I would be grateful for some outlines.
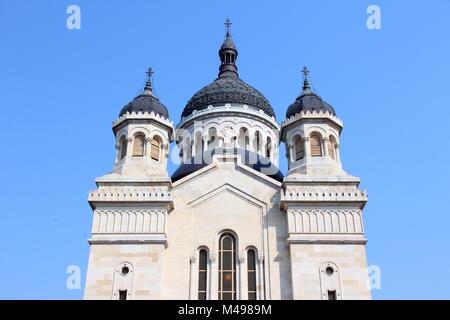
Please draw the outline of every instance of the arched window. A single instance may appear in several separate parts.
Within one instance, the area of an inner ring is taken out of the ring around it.
[[[247,134],[244,138],[245,149],[248,150],[249,150],[250,144],[250,139],[248,135]]]
[[[218,144],[217,133],[217,131],[215,127],[213,127],[208,129],[208,135],[207,146],[209,150],[211,150],[215,149]]]
[[[248,276],[247,274],[248,282],[248,300],[256,300],[256,255],[255,250],[251,249],[250,248],[247,252],[247,270]]]
[[[297,137],[295,141],[295,161],[297,161],[303,159],[305,154],[304,147],[304,142],[302,138],[301,137]]]
[[[122,159],[126,156],[127,150],[127,140],[125,136],[122,136],[120,139],[120,144],[119,142],[120,148],[120,159]]]
[[[336,159],[335,150],[335,144],[336,146],[335,140],[333,136],[330,136],[328,142],[328,153],[330,157],[334,160]]]
[[[248,131],[246,128],[240,128],[239,132],[239,136],[238,141],[239,147],[248,150],[249,148],[250,142]]]
[[[206,249],[201,249],[199,252],[199,273],[198,277],[199,281],[198,286],[198,300],[206,300],[207,294],[207,269],[208,253]]]
[[[222,234],[219,240],[219,285],[218,296],[219,300],[236,300],[236,242],[235,237],[229,232]]]
[[[314,134],[310,136],[311,155],[313,157],[318,157],[322,156],[322,149],[321,142],[321,138],[319,135],[315,134]]]
[[[195,155],[196,159],[201,159],[201,158],[203,151],[203,139],[202,134],[201,132],[197,132],[195,135],[194,143],[195,143],[194,149],[195,151]]]
[[[150,155],[153,160],[159,161],[160,157],[160,153],[161,145],[159,140],[157,137],[153,137],[153,138],[151,141],[151,150]]]
[[[257,131],[256,134],[256,149],[255,147],[256,152],[260,154],[261,152],[261,135],[259,131]]]
[[[133,156],[136,157],[142,157],[144,154],[144,148],[145,138],[143,135],[139,134],[134,137],[133,150]]]
[[[271,147],[272,149],[271,142],[271,138],[269,137],[267,138],[266,149],[266,157],[269,158],[271,157]]]

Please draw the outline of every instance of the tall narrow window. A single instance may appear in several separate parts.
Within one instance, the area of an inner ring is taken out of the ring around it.
[[[127,300],[127,290],[119,290],[119,300]]]
[[[151,158],[154,160],[159,161],[160,155],[160,143],[158,139],[154,137],[151,141]]]
[[[220,236],[219,242],[219,285],[218,296],[219,300],[236,300],[236,241],[233,235],[229,233],[225,233]]]
[[[261,153],[261,139],[259,131],[257,131],[256,134],[256,148],[255,148],[257,152],[257,153]]]
[[[250,143],[250,139],[248,135],[244,137],[244,142],[246,151],[247,150],[249,150]]]
[[[321,140],[320,136],[314,134],[310,136],[311,155],[313,157],[318,157],[322,156],[322,151]]]
[[[336,290],[328,290],[328,300],[337,300],[336,294]]]
[[[120,140],[120,159],[122,159],[126,156],[127,150],[127,140],[125,136],[122,136]]]
[[[208,254],[206,250],[202,248],[199,252],[199,271],[198,296],[198,300],[206,300],[207,294],[207,266]]]
[[[271,142],[271,138],[269,137],[267,138],[266,151],[266,157],[269,158],[270,158],[271,154],[271,147],[272,149]]]
[[[144,145],[145,139],[143,135],[136,135],[134,139],[133,150],[133,156],[138,157],[142,157],[144,154]]]
[[[247,274],[248,282],[248,300],[256,300],[256,254],[254,250],[250,248],[247,252],[247,268],[248,276]]]
[[[304,150],[304,146],[303,139],[300,137],[298,137],[295,141],[295,160],[297,161],[303,159],[305,154]]]
[[[331,135],[328,141],[328,153],[330,157],[334,160],[335,158],[335,141],[333,137]]]

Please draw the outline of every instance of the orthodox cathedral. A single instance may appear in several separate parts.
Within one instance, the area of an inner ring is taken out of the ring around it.
[[[150,68],[145,87],[139,95],[122,108],[112,127],[116,142],[114,164],[111,172],[95,180],[98,189],[89,192],[88,200],[93,212],[92,234],[89,240],[90,250],[84,299],[172,299],[215,300],[314,299],[319,300],[370,299],[362,211],[367,200],[366,192],[358,188],[360,180],[344,171],[340,159],[340,136],[343,126],[334,109],[311,89],[307,69],[303,68],[303,90],[287,109],[283,123],[278,123],[269,101],[257,90],[240,78],[236,64],[238,52],[230,33],[230,23],[227,19],[227,33],[219,51],[220,65],[217,78],[194,94],[185,106],[178,124],[174,127],[167,109],[154,93]],[[167,170],[169,147],[174,140],[179,150],[179,166],[171,176]],[[281,142],[285,145],[288,172],[284,174],[278,170]]]

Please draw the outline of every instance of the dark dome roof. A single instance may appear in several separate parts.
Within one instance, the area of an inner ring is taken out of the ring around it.
[[[266,158],[256,153],[240,148],[227,149],[223,148],[217,148],[211,151],[205,151],[202,156],[200,163],[195,163],[196,158],[192,156],[190,163],[182,163],[172,175],[172,183],[192,173],[205,167],[211,163],[214,154],[239,154],[244,164],[249,167],[270,177],[282,183],[284,176],[278,168]]]
[[[286,113],[286,118],[293,116],[302,111],[329,111],[331,114],[336,115],[334,108],[331,105],[324,101],[317,95],[311,92],[309,93],[303,94],[298,97],[295,102],[290,105]]]
[[[201,110],[205,109],[210,105],[215,106],[227,103],[234,103],[245,104],[256,110],[261,109],[270,116],[276,117],[275,116],[274,112],[268,101],[260,92],[237,77],[227,76],[218,78],[210,84],[204,87],[200,90],[189,100],[182,113],[182,117],[186,117],[193,113],[194,110]]]
[[[140,95],[135,98],[129,103],[122,108],[119,115],[120,116],[128,112],[132,113],[133,111],[137,113],[138,111],[145,112],[151,113],[152,111],[157,114],[167,119],[169,118],[169,114],[167,108],[160,102],[158,98],[157,98],[152,95],[148,95],[144,93]]]
[[[308,111],[329,111],[332,115],[336,115],[334,108],[329,104],[322,100],[322,98],[316,94],[311,90],[311,86],[309,82],[308,77],[309,72],[306,66],[304,66],[302,72],[304,76],[303,85],[303,90],[299,97],[288,107],[286,114],[286,118],[289,118],[303,111],[305,112]]]

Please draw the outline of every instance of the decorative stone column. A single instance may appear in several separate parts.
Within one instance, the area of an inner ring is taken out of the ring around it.
[[[148,137],[145,139],[145,143],[144,156],[151,156],[151,146],[152,138]],[[162,157],[161,158],[162,160]]]
[[[240,274],[240,287],[239,285],[240,290],[239,299],[242,300],[248,300],[248,293],[247,295],[248,289],[247,272],[247,268],[245,256],[245,253],[243,253],[239,255],[239,262],[240,270],[239,268]]]
[[[197,300],[196,297],[196,276],[195,278],[196,272],[196,264],[197,256],[196,254],[192,254],[190,257],[190,282],[189,299],[192,300]]]
[[[120,149],[120,142],[117,142],[115,146],[116,154],[115,163],[119,162],[120,160],[120,153],[119,155]]]
[[[265,296],[264,295],[264,270],[263,266],[264,260],[264,255],[260,253],[259,255],[258,253],[258,274],[257,279],[259,287],[257,291],[257,299],[260,300],[264,300]]]
[[[323,152],[324,156],[329,156],[328,145],[329,141],[329,137],[323,137],[322,140],[322,144]]]
[[[209,295],[211,300],[218,300],[218,265],[216,262],[216,254],[212,253],[211,252],[210,259],[211,278],[210,285],[210,291]]]
[[[288,145],[288,149],[289,155],[288,154],[290,161],[289,161],[290,163],[288,164],[293,164],[295,162],[294,153],[295,155],[294,145],[292,141],[290,141]]]
[[[310,139],[309,137],[305,137],[304,139],[305,147],[305,158],[310,158],[311,156],[311,152]]]
[[[208,136],[204,136],[202,137],[203,141],[203,151],[207,151],[208,147]]]
[[[126,153],[126,157],[130,157],[132,156],[133,148],[133,138],[131,137],[130,136],[127,140],[128,143]]]
[[[254,152],[255,152],[254,148],[255,140],[255,134],[253,133],[249,133],[249,151]]]
[[[341,161],[340,156],[340,144],[336,142],[334,146],[335,148],[335,153],[336,161],[340,162]]]

